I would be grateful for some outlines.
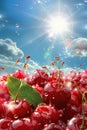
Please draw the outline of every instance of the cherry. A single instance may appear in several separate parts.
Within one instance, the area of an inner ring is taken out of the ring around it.
[[[77,115],[79,116],[74,117],[70,120],[69,121],[67,125],[66,130],[87,130],[87,117],[85,117],[84,124],[82,128],[81,128],[83,117],[82,115]]]
[[[0,119],[0,130],[12,130],[11,127],[11,122],[12,122],[10,118],[4,118]]]
[[[78,105],[79,107],[82,102],[82,96],[80,92],[79,92],[77,88],[75,88],[71,90],[71,98],[69,102],[69,103],[78,107]]]
[[[53,69],[50,73],[50,77],[54,80],[58,80],[59,76],[58,69],[54,68],[56,69]],[[60,76],[61,78],[64,74],[61,70],[60,72]]]
[[[3,105],[4,107],[4,114],[7,118],[8,117],[15,119],[22,117],[29,116],[31,115],[31,105],[25,100],[16,100],[16,102],[14,101],[5,101]]]
[[[66,129],[66,125],[63,121],[59,120],[57,121],[59,122],[55,123],[46,124],[45,123],[44,128],[43,130],[65,130]]]
[[[43,130],[64,130],[62,127],[57,124],[53,123],[50,124],[45,126]]]
[[[45,71],[41,70],[39,70],[37,69],[32,76],[31,81],[31,83],[29,84],[35,85],[33,84],[37,84],[41,87],[45,87],[44,86],[47,82],[49,78],[47,73]]]
[[[76,78],[76,72],[72,71],[71,71],[66,75],[68,76],[66,76],[69,81],[74,81]]]
[[[70,99],[71,95],[71,94],[70,90],[64,87],[58,88],[58,87],[57,83],[53,82],[50,82],[46,84],[44,88],[43,94],[43,98],[46,103],[49,104],[51,103],[53,105],[59,109],[64,108]]]
[[[40,105],[36,108],[31,117],[37,121],[38,122],[42,124],[42,125],[53,122],[57,122],[59,118],[59,114],[57,110],[52,106],[50,105],[43,104],[41,105]]]
[[[37,120],[33,120],[29,118],[21,118],[23,119],[18,119],[12,122],[11,126],[12,128],[12,130],[41,130],[41,124],[37,122],[35,121]]]
[[[85,70],[81,72],[70,71],[68,74],[64,75],[64,74],[60,69],[53,69],[49,74],[46,72],[42,70],[38,70],[38,69],[31,75],[30,75],[22,70],[18,70],[12,74],[10,75],[12,75],[20,80],[22,80],[26,83],[28,83],[32,87],[37,90],[43,99],[43,104],[38,104],[38,106],[31,106],[25,99],[13,101],[8,90],[7,81],[7,76],[1,76],[0,79],[0,130],[51,130],[86,130],[87,128],[87,77],[87,70]]]
[[[31,86],[35,89],[37,90],[35,91],[38,91],[42,97],[43,92],[43,88],[41,87],[37,84]]]
[[[3,117],[4,115],[4,110],[3,105],[5,101],[4,99],[0,99],[0,117]]]
[[[26,125],[28,128],[28,130],[42,130],[41,123],[39,123],[35,120],[31,118],[31,119],[24,118],[23,120]]]
[[[2,99],[9,100],[10,99],[10,95],[7,87],[7,82],[5,81],[1,81],[0,84],[0,98],[4,98]]]
[[[0,82],[3,81],[7,81],[7,75],[2,75],[4,76],[0,76]]]
[[[81,111],[82,113],[81,108],[71,104],[67,104],[67,105],[64,110],[63,113],[62,121],[63,120],[64,122],[68,122],[66,121],[69,120],[74,116],[80,113]]]
[[[22,70],[18,70],[12,74],[12,76],[19,79],[23,79],[28,76],[28,74]]]
[[[11,125],[12,129],[13,130],[20,130],[18,129],[23,130],[28,130],[27,126],[25,125],[22,119],[18,119],[14,121],[13,121]]]

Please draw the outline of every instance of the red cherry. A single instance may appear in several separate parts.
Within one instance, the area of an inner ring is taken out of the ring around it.
[[[66,76],[69,81],[74,81],[76,78],[76,72],[72,71],[71,71],[66,75],[68,76]]]
[[[4,99],[0,99],[0,117],[3,117],[4,115],[4,110],[3,105],[5,101]]]
[[[35,110],[32,115],[32,118],[35,119],[35,120],[43,125],[49,123],[53,122],[57,122],[59,118],[59,113],[58,112],[53,106],[42,104],[43,105],[39,105]]]
[[[11,124],[12,130],[41,130],[41,124],[37,123],[36,120],[33,120],[28,118],[24,118],[22,119],[18,119],[12,122],[12,126]]]
[[[27,126],[25,126],[27,125],[23,123],[25,122],[21,119],[16,119],[18,120],[13,121],[11,125],[12,129],[13,130],[28,130]]]
[[[66,121],[69,120],[74,116],[80,113],[81,111],[80,107],[74,106],[76,105],[68,104],[67,105],[65,108],[63,114],[64,112],[62,119],[64,122],[68,122]]]
[[[53,123],[50,124],[46,126],[45,126],[43,130],[64,130],[62,127],[57,124]]]
[[[45,87],[44,86],[47,82],[49,78],[47,73],[45,71],[41,70],[36,70],[32,76],[31,81],[32,85],[37,84],[41,87]]]
[[[11,126],[11,122],[12,122],[10,118],[4,118],[0,119],[0,130],[12,130]]]
[[[16,78],[23,79],[28,76],[28,73],[27,73],[22,70],[17,70],[16,72],[11,75]]]
[[[34,119],[24,118],[23,120],[26,125],[28,129],[29,130],[42,130],[41,123],[39,123]]]
[[[4,105],[4,115],[11,118],[16,119],[22,117],[30,116],[31,114],[31,107],[29,103],[25,100],[17,100],[16,102],[14,101],[5,101],[3,107]]]
[[[32,86],[35,90],[36,88],[36,91],[40,93],[41,97],[43,93],[43,88],[41,87],[37,84],[36,84]]]
[[[7,81],[7,75],[2,75],[4,76],[0,76],[0,81]]]
[[[84,123],[84,127],[81,129],[82,119],[83,121],[83,117],[84,116],[80,115],[76,117],[74,117],[70,120],[69,121],[67,125],[67,126],[66,130],[85,130],[87,129],[87,117],[85,117]]]
[[[58,69],[53,69],[50,73],[50,81],[55,80],[57,80],[58,82],[59,74]],[[62,80],[62,76],[63,78],[64,74],[61,70],[60,73],[60,83]]]
[[[64,108],[70,99],[71,95],[71,94],[70,90],[64,87],[60,88],[59,89],[57,83],[51,82],[53,83],[49,83],[45,85],[43,93],[43,98],[46,103],[48,104],[52,103],[50,104],[54,105],[59,109]]]
[[[7,87],[7,82],[5,81],[1,81],[0,84],[0,98],[4,98],[2,99],[9,100],[10,99],[10,95]]]
[[[71,90],[71,98],[69,102],[69,103],[78,107],[79,107],[82,102],[82,96],[80,92],[79,92],[77,88],[73,88],[75,89]]]
[[[65,130],[66,129],[66,125],[63,121],[59,120],[57,121],[59,122],[55,123],[46,124],[45,123],[44,128],[43,130]]]

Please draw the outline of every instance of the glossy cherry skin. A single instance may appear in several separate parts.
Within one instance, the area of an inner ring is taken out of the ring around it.
[[[79,89],[75,88],[71,90],[71,98],[69,102],[69,103],[78,107],[79,107],[82,102],[82,96],[78,90]]]
[[[3,118],[1,119],[0,120],[0,130],[12,130],[11,125],[12,122],[10,118]]]
[[[52,106],[44,104],[40,105],[35,109],[35,110],[32,115],[32,118],[35,119],[35,120],[43,125],[46,124],[53,122],[57,122],[59,118],[59,114],[61,113],[57,113],[59,112]]]
[[[83,130],[87,130],[87,117],[85,117],[84,123],[84,127],[81,129],[82,119],[83,121],[83,116],[81,115],[77,115],[79,116],[74,117],[70,120],[69,121],[67,125],[66,130]]]
[[[42,98],[43,92],[43,88],[41,87],[37,84],[31,86],[35,89],[36,89],[37,93],[38,91],[41,96]]]
[[[59,109],[64,108],[70,99],[71,95],[71,94],[70,90],[64,87],[58,88],[58,83],[54,82],[48,82],[45,86],[43,92],[43,97],[44,101],[48,104],[52,104],[53,105],[57,108]]]
[[[35,120],[33,120],[29,118],[21,118],[23,119],[18,119],[12,122],[11,126],[12,130],[41,130],[41,124],[39,123]]]
[[[8,90],[7,83],[6,81],[1,81],[0,84],[0,98],[2,98],[6,100],[10,100],[10,95]]]
[[[49,78],[48,74],[44,71],[43,70],[39,70],[37,69],[33,74],[31,78],[31,80],[30,84],[35,85],[33,84],[37,84],[41,87],[45,87],[44,86],[47,82]]]
[[[18,70],[11,75],[14,77],[20,79],[24,79],[24,78],[29,76],[28,73],[27,73],[22,70]]]
[[[64,130],[62,127],[57,124],[53,123],[50,124],[46,126],[45,126],[43,130]]]
[[[63,116],[62,119],[65,123],[66,122],[72,118],[74,118],[72,117],[80,113],[81,112],[81,108],[71,104],[66,104],[68,105],[64,108],[63,112]]]
[[[4,109],[4,116],[9,117],[13,119],[15,119],[23,117],[30,116],[31,114],[32,108],[31,110],[31,105],[25,100],[17,100],[16,102],[14,101],[5,101],[3,105]]]
[[[4,99],[0,99],[0,117],[1,119],[4,115],[4,110],[3,105],[5,101]]]

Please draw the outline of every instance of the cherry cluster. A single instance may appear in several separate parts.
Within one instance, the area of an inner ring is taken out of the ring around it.
[[[51,70],[50,73],[49,73],[44,70],[35,70],[35,72],[31,75],[27,73],[22,70],[18,70],[12,74],[10,75],[21,80],[25,82],[35,89],[40,95],[42,97],[43,101],[43,102],[36,107],[29,103],[27,100],[23,99],[18,100],[14,101],[11,96],[8,89],[7,82],[7,75],[1,76],[0,79],[0,130],[87,130],[87,70],[82,70],[84,71],[78,72],[70,71],[66,76],[62,71],[55,68],[56,69]]]

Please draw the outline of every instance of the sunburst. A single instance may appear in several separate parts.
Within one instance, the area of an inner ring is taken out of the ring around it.
[[[70,32],[71,28],[71,23],[67,15],[66,18],[64,14],[63,15],[59,14],[56,14],[56,13],[50,16],[51,17],[46,18],[45,26],[45,30],[48,36],[48,37],[53,38],[53,37],[57,38],[59,36],[63,36],[68,33]]]

